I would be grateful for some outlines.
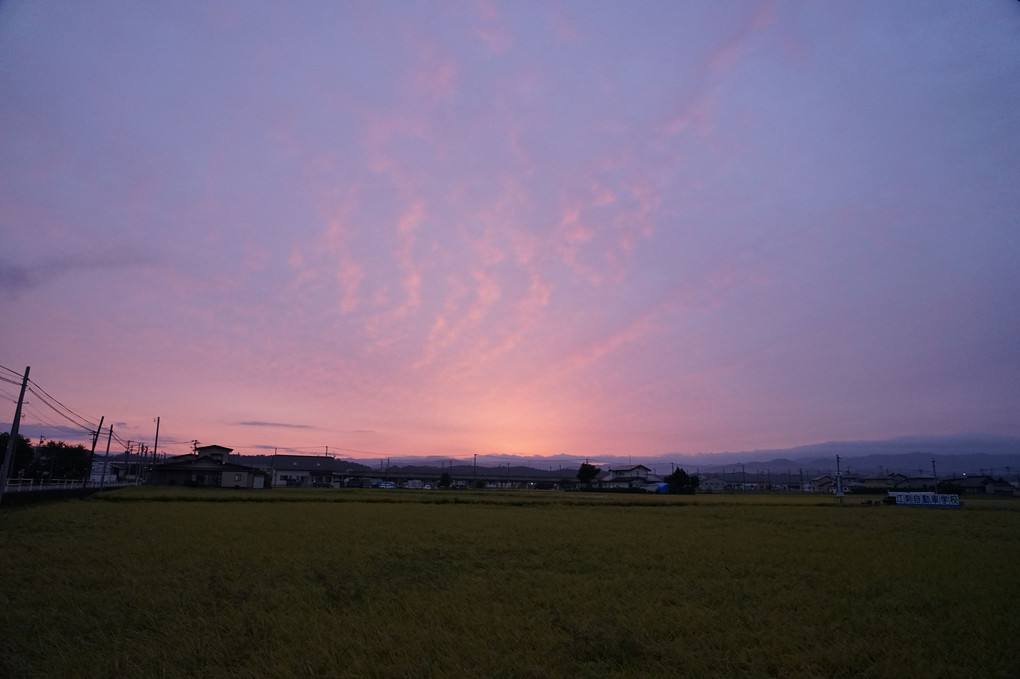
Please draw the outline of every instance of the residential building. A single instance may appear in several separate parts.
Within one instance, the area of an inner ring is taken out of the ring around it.
[[[618,469],[609,469],[599,480],[599,484],[602,488],[617,489],[641,489],[645,490],[655,486],[655,484],[662,483],[663,479],[652,473],[651,469],[643,465],[639,465],[631,467]]]
[[[195,453],[175,457],[164,463],[155,465],[151,470],[148,483],[156,485],[173,485],[203,487],[242,488],[264,488],[267,475],[259,469],[227,462],[227,458],[232,449],[214,445],[196,448]]]

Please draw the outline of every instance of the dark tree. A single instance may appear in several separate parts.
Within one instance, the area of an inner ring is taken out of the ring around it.
[[[451,474],[447,472],[443,472],[439,480],[438,485],[439,488],[448,488],[452,485],[453,481]]]
[[[10,466],[9,471],[9,476],[13,478],[20,476],[31,477],[33,462],[35,457],[33,448],[29,440],[19,434],[15,443],[13,462]],[[10,438],[10,433],[0,433],[0,461],[6,456],[8,442]]]
[[[963,494],[963,487],[951,480],[938,482],[938,492],[946,494],[956,494],[958,495]]]
[[[674,472],[664,479],[670,486],[670,493],[689,494],[694,494],[700,484],[700,479],[698,475],[689,475],[686,471],[681,468],[677,468]]]
[[[599,468],[586,462],[582,464],[577,473],[577,479],[586,486],[589,486],[593,480],[597,477],[600,472]]]
[[[89,474],[89,450],[80,444],[72,446],[60,441],[49,441],[38,449],[37,460],[38,471],[45,474],[48,478],[63,479],[83,479]]]

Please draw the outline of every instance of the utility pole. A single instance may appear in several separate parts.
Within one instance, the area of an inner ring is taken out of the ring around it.
[[[836,455],[837,468],[836,477],[836,493],[837,503],[842,504],[844,493],[842,479],[842,473],[840,467],[840,456]]]
[[[0,504],[2,504],[3,495],[7,488],[8,478],[9,473],[13,465],[12,460],[16,450],[16,441],[18,437],[23,401],[29,378],[30,366],[27,366],[24,373],[21,389],[10,433],[6,453],[1,466],[0,464]]]
[[[143,464],[148,455],[148,447],[139,442],[138,449],[138,459],[136,463],[135,486],[139,485],[141,481]]]
[[[270,486],[275,485],[275,465],[278,452],[278,448],[274,447],[274,451],[273,456],[271,460],[270,467]]]
[[[159,432],[160,422],[160,418],[161,417],[157,416],[156,421],[156,429],[153,449],[153,453],[152,464],[154,468],[157,463],[158,438]]]
[[[934,455],[931,459],[932,468],[933,472],[933,477],[934,491],[937,495],[938,491],[938,483],[936,471],[935,460]]]
[[[108,440],[106,446],[106,452],[104,458],[103,470],[101,475],[100,490],[101,490],[105,487],[105,483],[107,468],[109,461],[109,452],[112,436],[113,426],[110,424],[109,429]]]
[[[95,450],[102,426],[106,416],[101,416],[100,422],[97,428],[93,434],[88,467],[86,473],[85,481],[83,479],[83,490],[87,484],[91,479]]]

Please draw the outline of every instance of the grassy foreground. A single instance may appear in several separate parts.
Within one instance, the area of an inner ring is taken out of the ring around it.
[[[1020,633],[1020,505],[1012,502],[970,503],[962,510],[834,505],[816,497],[699,496],[692,498],[549,493],[417,493],[402,491],[208,491],[129,489],[75,501],[0,511],[0,677],[541,677],[722,676],[745,677],[1020,677],[1016,646]]]

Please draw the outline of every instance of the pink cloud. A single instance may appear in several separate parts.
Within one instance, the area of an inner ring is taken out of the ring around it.
[[[378,337],[384,328],[392,325],[418,310],[422,298],[421,294],[422,280],[421,267],[414,254],[414,247],[416,240],[416,233],[425,215],[425,205],[420,201],[415,201],[402,212],[397,221],[396,232],[396,240],[393,252],[393,259],[402,275],[401,283],[404,296],[399,304],[375,315],[366,321],[366,329],[369,335]],[[394,341],[393,336],[376,340],[377,346],[387,346]]]
[[[616,194],[609,188],[596,182],[593,182],[591,191],[593,195],[593,205],[597,207],[604,207],[610,205],[616,201]]]
[[[458,338],[463,326],[457,326],[454,318],[461,307],[464,299],[471,293],[470,287],[461,278],[458,274],[450,274],[447,278],[447,293],[441,313],[433,322],[430,328],[426,342],[421,354],[412,366],[417,370],[432,363],[440,353]]]
[[[331,232],[333,244],[332,249],[336,258],[335,267],[335,278],[341,289],[341,298],[338,306],[343,313],[350,313],[356,310],[360,303],[360,288],[365,276],[365,269],[352,255],[346,237],[337,235],[341,224],[336,220],[331,226]]]
[[[415,67],[410,79],[410,87],[417,97],[422,97],[430,104],[434,104],[441,100],[451,97],[456,90],[461,68],[453,59],[446,55],[433,43],[426,43],[419,51],[416,61]]]
[[[717,127],[715,115],[719,104],[717,96],[713,92],[705,91],[696,97],[694,101],[684,106],[681,110],[667,125],[666,129],[670,135],[677,135],[690,128],[699,135],[705,137],[709,136]]]
[[[754,38],[755,34],[764,31],[775,22],[778,12],[777,4],[772,0],[768,0],[759,5],[744,27],[731,39],[718,47],[708,56],[707,63],[710,69],[717,73],[727,73],[736,67],[747,51],[749,42]]]
[[[475,35],[487,46],[490,52],[498,54],[507,51],[513,46],[515,40],[512,30],[502,19],[495,0],[480,0],[476,5],[480,16],[481,24],[475,31]]]
[[[553,5],[550,9],[550,19],[554,34],[559,42],[568,44],[577,42],[580,38],[580,32],[576,25],[564,11],[563,8],[557,5]]]

